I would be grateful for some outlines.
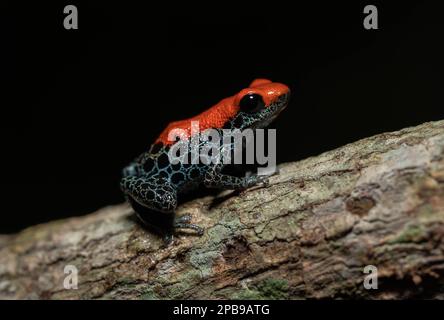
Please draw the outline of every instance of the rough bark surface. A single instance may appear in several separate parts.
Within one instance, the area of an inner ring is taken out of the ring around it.
[[[183,234],[167,247],[162,239],[141,227],[127,204],[108,207],[86,216],[58,221],[31,227],[15,235],[0,237],[0,298],[15,299],[81,299],[90,298],[119,299],[221,299],[250,298],[254,299],[343,298],[444,298],[444,120],[368,138],[299,162],[280,165],[280,174],[272,177],[268,187],[255,187],[239,194],[222,193],[216,197],[208,196],[183,204],[177,214],[191,213],[195,222],[206,228],[205,236],[199,237],[192,234]],[[65,265],[75,265],[78,270],[78,289],[66,290],[63,286]],[[363,284],[367,264],[378,267],[378,290],[366,290]]]

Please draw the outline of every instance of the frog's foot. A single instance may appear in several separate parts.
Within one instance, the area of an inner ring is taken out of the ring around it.
[[[256,185],[263,186],[261,187],[266,187],[270,186],[270,178],[276,175],[279,175],[280,171],[278,167],[276,167],[275,171],[268,174],[260,175],[252,175],[254,181],[255,178],[256,180]]]
[[[195,224],[191,224],[192,217],[190,214],[186,214],[175,218],[173,224],[173,228],[176,229],[180,228],[183,229],[191,229],[196,231],[199,236],[202,236],[204,232],[203,228]]]
[[[163,240],[165,245],[168,246],[173,243],[174,237],[173,233],[166,233],[165,235],[164,233]]]
[[[270,184],[269,177],[271,176],[261,176],[263,175],[259,176],[258,175],[257,184],[258,185],[262,187],[268,187]]]
[[[257,186],[262,187],[268,187],[269,185],[269,175],[258,175],[254,174],[252,175],[247,175],[244,179],[244,183],[243,190],[245,190],[251,187]]]

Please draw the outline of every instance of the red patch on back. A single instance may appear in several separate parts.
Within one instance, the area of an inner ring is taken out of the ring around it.
[[[168,136],[173,129],[181,129],[186,136],[180,138],[189,138],[191,135],[191,127],[192,121],[198,121],[199,125],[198,131],[204,131],[210,128],[221,128],[237,114],[239,110],[238,104],[240,99],[247,93],[256,93],[261,94],[267,107],[276,97],[289,91],[288,87],[279,83],[274,83],[265,79],[255,79],[250,85],[250,87],[242,90],[236,95],[226,98],[202,113],[189,119],[172,122],[166,127],[154,143],[162,143],[165,145],[172,145],[176,140],[169,141]]]

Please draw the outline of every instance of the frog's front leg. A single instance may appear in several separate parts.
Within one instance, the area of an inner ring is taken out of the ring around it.
[[[221,165],[217,165],[205,174],[204,181],[204,185],[209,188],[229,189],[236,190],[242,190],[251,187],[260,183],[267,185],[268,183],[268,177],[266,176],[252,175],[244,177],[238,177],[221,173],[222,167]]]
[[[157,176],[127,176],[122,178],[121,183],[121,188],[127,198],[129,198],[130,202],[134,201],[141,206],[155,211],[170,214],[174,214],[175,210],[177,207],[177,193],[175,189],[166,178]],[[191,223],[191,216],[187,215],[180,217],[175,217],[170,227],[173,229],[181,228],[192,229],[196,231],[200,234],[203,234],[203,228]],[[138,211],[136,212],[139,217],[144,223],[149,224]]]

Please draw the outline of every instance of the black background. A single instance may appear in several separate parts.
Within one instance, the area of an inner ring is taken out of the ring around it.
[[[364,30],[363,25],[365,3],[295,3],[294,7],[276,2],[246,6],[221,7],[221,2],[213,2],[207,7],[178,7],[171,2],[161,7],[126,2],[74,1],[16,3],[3,1],[0,5],[1,65],[0,69],[1,145],[1,214],[0,233],[13,232],[32,224],[64,217],[85,214],[101,207],[124,201],[118,186],[121,168],[135,156],[146,149],[168,122],[192,116],[245,87],[255,78],[264,77],[290,85],[293,94],[291,103],[274,125],[277,130],[278,163],[306,158],[370,135],[444,118],[442,87],[444,80],[443,23],[439,8],[430,2],[375,3],[379,11],[379,30]],[[76,4],[79,12],[79,30],[63,29],[63,7],[68,4]]]

